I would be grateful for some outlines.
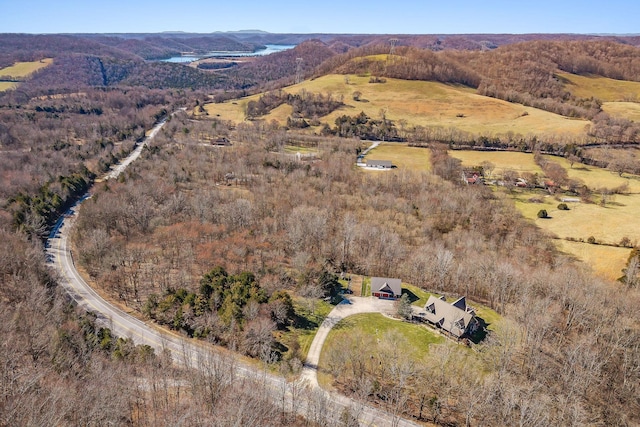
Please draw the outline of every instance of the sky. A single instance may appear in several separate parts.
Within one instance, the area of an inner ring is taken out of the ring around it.
[[[0,0],[0,33],[152,33],[168,31],[180,31],[205,33],[254,29],[277,33],[432,34],[511,33],[555,33],[640,34],[640,1],[636,0],[554,0],[490,0],[486,1],[472,0],[387,0],[319,0],[315,1],[265,0],[185,0]]]

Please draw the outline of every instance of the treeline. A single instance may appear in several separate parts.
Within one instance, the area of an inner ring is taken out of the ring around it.
[[[372,118],[362,112],[358,115],[353,117],[351,116],[343,115],[335,119],[335,127],[333,128],[325,124],[320,131],[322,135],[333,135],[344,138],[356,138],[370,140],[377,140],[396,141],[400,140],[398,132],[393,121],[387,119],[384,115],[378,120]]]
[[[296,94],[292,94],[282,91],[272,92],[268,92],[260,97],[257,101],[248,101],[245,113],[248,119],[254,119],[267,114],[272,110],[285,103],[291,106],[293,110],[292,115],[297,118],[316,118],[324,116],[343,106],[343,102],[333,98],[331,94],[326,95],[310,93],[304,90]]]
[[[183,288],[175,290],[167,288],[163,295],[150,294],[143,309],[144,314],[162,325],[166,325],[173,329],[186,332],[189,336],[206,339],[210,342],[223,345],[242,352],[246,355],[268,361],[274,361],[281,357],[281,353],[275,350],[273,332],[277,329],[283,329],[295,320],[295,313],[290,295],[285,292],[276,292],[270,295],[260,286],[255,276],[247,271],[231,276],[222,268],[218,267],[205,274],[200,281],[200,286],[197,292],[190,292]]]

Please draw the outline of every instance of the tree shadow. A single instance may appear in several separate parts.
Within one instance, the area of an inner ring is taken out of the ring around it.
[[[294,327],[299,329],[308,330],[312,330],[318,328],[320,323],[319,321],[313,320],[309,317],[301,315],[296,313],[293,317],[292,322]]]
[[[488,329],[487,329],[490,324],[486,323],[486,321],[480,317],[476,317],[479,323],[479,326],[475,333],[470,337],[470,341],[474,343],[474,344],[478,344],[483,341],[486,337],[488,333]]]
[[[419,300],[420,298],[417,296],[411,291],[407,289],[403,288],[402,291],[402,295],[406,294],[409,299],[410,303],[414,303],[414,302]]]

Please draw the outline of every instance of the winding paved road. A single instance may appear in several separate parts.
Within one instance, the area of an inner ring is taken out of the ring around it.
[[[62,216],[50,234],[46,244],[46,253],[49,265],[58,273],[59,282],[78,305],[84,309],[96,314],[99,322],[112,330],[116,335],[130,338],[137,344],[146,344],[158,351],[169,351],[174,361],[182,365],[197,367],[204,361],[216,356],[215,351],[208,345],[178,336],[154,327],[132,316],[106,301],[85,282],[75,267],[73,257],[68,244],[69,234],[77,217],[79,204],[90,197],[88,193]],[[321,348],[332,324],[349,315],[364,312],[381,312],[380,308],[374,309],[377,304],[372,298],[369,302],[362,301],[357,304],[341,304],[332,311],[321,327],[312,345],[302,377],[308,379],[314,393],[309,393],[316,402],[308,400],[298,407],[298,412],[304,416],[309,405],[316,405],[319,396],[330,404],[325,408],[337,421],[345,409],[349,409],[356,414],[361,425],[374,426],[418,426],[409,420],[400,419],[378,409],[361,404],[341,395],[324,391],[318,386],[315,368],[318,362]],[[253,378],[264,383],[272,390],[274,402],[282,402],[284,396],[292,407],[292,386],[284,378],[240,361],[235,362],[235,375]],[[116,178],[129,164],[139,156],[149,138],[153,138],[166,122],[162,121],[156,125],[145,140],[138,145],[131,155],[106,175],[104,179]],[[381,307],[385,310],[389,307]]]

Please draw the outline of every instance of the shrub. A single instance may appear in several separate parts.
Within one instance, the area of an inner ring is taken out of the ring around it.
[[[548,218],[548,212],[544,209],[542,209],[538,211],[537,216],[539,218]]]
[[[565,203],[561,203],[557,206],[558,210],[569,210],[569,208],[567,204]]]
[[[595,244],[597,243],[595,238],[594,236],[590,236],[587,240],[587,243],[591,244]]]

